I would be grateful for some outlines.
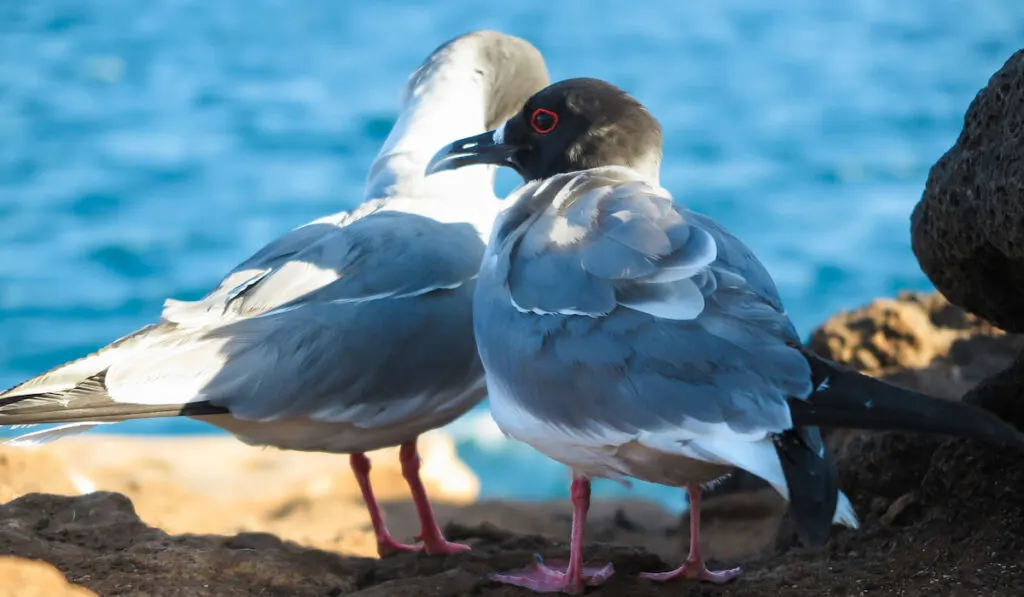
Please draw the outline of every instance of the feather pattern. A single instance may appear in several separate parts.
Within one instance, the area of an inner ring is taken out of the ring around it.
[[[486,237],[500,205],[493,191],[495,167],[483,165],[427,177],[423,171],[437,149],[455,134],[480,134],[512,116],[531,94],[549,83],[542,55],[525,40],[491,31],[478,31],[457,37],[437,48],[407,80],[399,116],[368,172],[360,206],[351,212],[330,215],[295,229],[265,246],[230,272],[208,295],[197,301],[167,300],[159,321],[75,362],[65,364],[0,394],[0,424],[66,424],[62,429],[28,438],[36,441],[85,429],[88,425],[145,417],[192,416],[222,427],[248,442],[302,450],[363,451],[401,443],[455,418],[484,398],[483,375],[472,333],[470,305]]]
[[[35,442],[85,430],[85,425],[145,416],[230,414],[236,420],[263,422],[298,419],[372,429],[398,429],[408,438],[455,417],[483,397],[482,371],[474,348],[469,306],[484,245],[475,227],[464,223],[443,223],[415,213],[376,209],[354,218],[347,215],[322,219],[285,235],[230,272],[216,289],[198,302],[168,302],[161,322],[129,336],[96,353],[0,394],[0,422],[74,424],[62,430],[38,432],[25,440]]]
[[[607,166],[526,183],[508,200],[512,203],[497,220],[480,275],[474,303],[476,338],[487,373],[492,411],[499,428],[587,476],[636,477],[669,485],[711,480],[736,466],[755,473],[785,492],[786,480],[771,438],[793,426],[787,400],[805,398],[813,391],[809,364],[796,348],[800,342],[768,273],[748,248],[712,220],[675,205],[669,193],[628,168]],[[837,510],[836,519],[850,521],[849,512]]]

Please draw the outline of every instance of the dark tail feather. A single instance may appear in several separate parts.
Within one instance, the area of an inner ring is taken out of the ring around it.
[[[781,463],[789,493],[790,515],[798,530],[801,540],[807,545],[817,547],[824,545],[829,538],[838,502],[839,482],[837,469],[824,449],[818,428],[794,428],[772,437]]]
[[[794,399],[789,402],[794,425],[919,432],[945,434],[969,438],[1004,447],[1010,447],[1024,452],[1024,434],[992,413],[968,404],[933,397],[879,380],[805,352],[812,369],[812,378],[819,389],[804,401]]]
[[[211,415],[227,413],[226,409],[204,402],[163,405],[120,403],[111,399],[105,387],[105,371],[84,380],[71,389],[62,392],[7,396],[0,399],[0,425],[26,425],[85,422],[115,422],[132,419]]]
[[[177,405],[149,405],[112,403],[108,405],[79,408],[61,408],[57,407],[46,409],[32,408],[30,413],[19,409],[7,410],[0,409],[0,425],[28,425],[85,422],[116,422],[134,419],[159,418],[183,416],[199,416],[228,413],[227,410],[206,402]]]

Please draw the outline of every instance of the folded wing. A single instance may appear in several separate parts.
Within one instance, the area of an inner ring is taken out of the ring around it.
[[[800,341],[782,306],[771,278],[747,247],[711,220],[676,206],[665,190],[653,187],[618,168],[603,168],[561,177],[523,192],[549,193],[549,206],[537,220],[508,235],[506,283],[510,302],[521,312],[579,317],[537,318],[548,347],[570,362],[600,364],[616,374],[614,391],[594,390],[606,395],[597,412],[564,413],[584,427],[587,420],[603,420],[624,430],[686,427],[703,434],[719,424],[739,434],[780,432],[791,425],[786,399],[806,396],[812,391],[809,364],[796,348]]]
[[[197,302],[169,302],[159,324],[149,326],[85,358],[49,372],[0,395],[0,424],[25,424],[229,412],[239,418],[262,420],[297,416],[329,421],[350,420],[371,425],[407,415],[408,411],[430,406],[431,395],[478,374],[468,306],[483,246],[475,230],[467,224],[444,224],[418,215],[381,211],[356,220],[323,220],[292,231],[239,266],[208,296]]]

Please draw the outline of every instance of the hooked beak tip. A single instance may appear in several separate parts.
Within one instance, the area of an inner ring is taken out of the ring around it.
[[[451,153],[452,145],[448,145],[440,150],[430,159],[425,168],[425,175],[429,176],[433,174],[454,168],[451,164],[454,157]]]
[[[449,144],[438,151],[430,160],[425,168],[425,175],[430,175],[444,171],[457,169],[465,166],[485,164],[515,167],[512,158],[516,148],[495,141],[494,131],[489,131],[478,135],[462,139]]]

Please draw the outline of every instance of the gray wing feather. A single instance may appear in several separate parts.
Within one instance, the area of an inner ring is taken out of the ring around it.
[[[445,391],[471,383],[481,372],[475,354],[469,305],[474,286],[470,284],[434,297],[415,297],[340,305],[323,303],[273,317],[239,321],[217,332],[229,338],[225,349],[231,356],[203,390],[211,403],[227,408],[241,419],[268,420],[302,416],[324,421],[348,421],[367,426],[384,425],[407,416],[408,412],[429,407],[432,401],[444,402]]]
[[[304,417],[371,427],[393,423],[414,412],[435,411],[467,406],[464,392],[478,384],[482,374],[472,333],[471,298],[484,246],[475,229],[467,224],[447,224],[413,214],[378,211],[354,221],[321,221],[291,232],[239,266],[205,300],[171,305],[163,323],[142,330],[89,357],[4,393],[9,402],[56,391],[48,400],[66,401],[76,392],[105,404],[138,405],[141,410],[159,405],[203,403],[225,408],[238,418],[256,420]],[[102,383],[89,384],[95,375]]]
[[[473,262],[482,252],[468,226],[455,234],[437,227],[450,226],[425,217],[398,212],[380,211],[342,226],[327,222],[315,223],[296,229],[262,250],[237,268],[207,298],[191,303],[172,301],[163,314],[164,320],[195,325],[222,323],[233,317],[251,317],[290,307],[321,301],[356,301],[401,296],[457,286],[474,275],[480,261]],[[425,237],[433,246],[422,252]]]
[[[484,245],[469,224],[446,224],[412,214],[381,211],[310,239],[311,244],[299,250],[227,301],[226,306],[235,317],[210,318],[217,323],[182,346],[155,346],[148,358],[136,360],[134,367],[115,367],[108,376],[110,386],[132,386],[139,378],[196,379],[196,371],[208,371],[197,391],[205,400],[228,409],[238,418],[264,420],[297,416],[373,423],[405,415],[401,410],[422,408],[424,400],[443,399],[446,388],[467,383],[480,374],[472,336],[470,301]]]
[[[678,207],[665,192],[617,175],[583,173],[591,178],[561,190],[538,220],[498,241],[508,256],[506,278],[508,295],[519,311],[501,308],[502,294],[488,279],[478,294],[477,333],[484,360],[497,376],[531,387],[515,394],[526,409],[557,425],[598,433],[601,426],[631,433],[676,428],[709,434],[710,426],[724,424],[737,433],[779,432],[791,425],[786,399],[811,393],[809,364],[792,345],[800,343],[769,274],[746,246],[708,218]],[[592,224],[571,243],[554,242],[550,232],[564,226],[558,219]],[[514,355],[544,352],[549,358],[519,359]],[[554,316],[532,318],[520,312],[533,310]],[[574,401],[558,398],[579,393],[589,399]],[[518,245],[531,245],[533,251],[521,252]],[[582,201],[588,193],[599,201]]]
[[[164,322],[201,324],[205,320],[215,320],[228,314],[235,300],[251,289],[257,283],[287,264],[293,257],[324,239],[333,235],[350,220],[350,214],[343,212],[298,227],[266,245],[228,273],[213,291],[198,301],[181,301],[170,299],[166,301],[162,318]]]

